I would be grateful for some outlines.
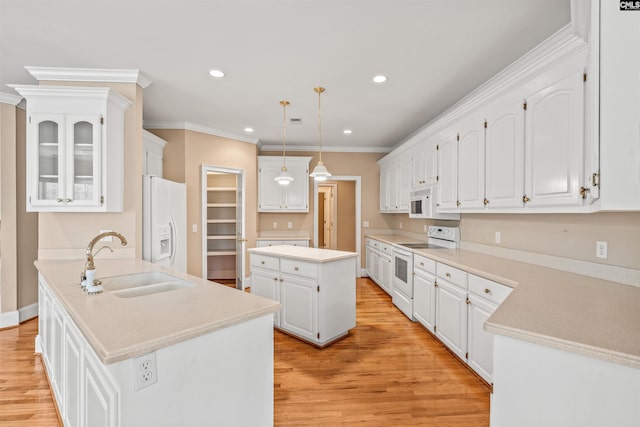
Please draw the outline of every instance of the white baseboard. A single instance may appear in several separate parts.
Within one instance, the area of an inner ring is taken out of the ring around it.
[[[16,326],[19,324],[19,314],[17,310],[15,311],[8,312],[2,313],[0,313],[0,329],[2,328],[6,328]]]
[[[38,303],[34,303],[27,306],[23,307],[18,310],[19,316],[19,322],[21,323],[28,320],[32,319],[38,316]]]

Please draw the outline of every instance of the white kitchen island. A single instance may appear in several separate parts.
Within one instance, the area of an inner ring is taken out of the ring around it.
[[[65,426],[273,426],[273,338],[272,315],[280,306],[275,302],[143,261],[131,259],[119,260],[98,261],[96,275],[106,285],[109,276],[123,276],[110,280],[118,288],[132,276],[170,277],[187,282],[189,286],[161,292],[154,291],[108,290],[95,295],[84,294],[79,285],[79,276],[85,261],[36,261],[39,274],[39,333],[36,339],[36,351],[41,353],[58,408]]]
[[[249,249],[251,260],[251,293],[280,302],[282,306],[281,311],[274,315],[274,327],[319,347],[325,347],[346,336],[356,324],[355,304],[356,300],[355,286],[357,253],[286,245]]]

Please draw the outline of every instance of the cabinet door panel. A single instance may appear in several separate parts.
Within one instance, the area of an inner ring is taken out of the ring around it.
[[[429,273],[421,272],[414,275],[414,318],[417,320],[430,331],[434,333],[435,315],[436,306],[435,301],[435,286],[434,288],[435,277]]]
[[[424,152],[424,177],[425,185],[433,185],[437,184],[438,180],[438,156],[437,143],[430,141],[427,146]]]
[[[317,308],[318,304],[317,289],[317,282],[301,279],[287,275],[283,275],[281,284],[280,295],[282,305],[281,316],[281,323],[280,327],[308,340],[317,341],[317,335],[318,331],[317,322]]]
[[[283,206],[283,198],[282,189],[280,185],[276,183],[275,179],[279,174],[281,170],[276,167],[261,166],[258,176],[259,176],[259,211],[281,210]]]
[[[381,256],[382,271],[381,284],[382,289],[388,294],[391,295],[392,293],[392,284],[393,276],[392,261],[392,257],[388,256]]]
[[[256,268],[252,268],[251,275],[251,293],[256,295],[276,301],[280,301],[279,290],[279,281],[278,272],[268,271]],[[276,312],[274,315],[274,323],[276,326],[280,326],[280,312]]]
[[[99,364],[90,357],[89,352],[85,352],[83,367],[84,372],[83,379],[83,386],[82,390],[83,396],[81,400],[84,404],[83,411],[84,421],[82,425],[97,427],[113,427],[117,426],[118,420],[118,402],[116,388],[101,374]]]
[[[289,173],[294,177],[294,181],[284,187],[285,194],[284,207],[285,210],[294,211],[308,211],[308,197],[310,181],[308,174],[308,168],[304,165],[289,165],[288,168]]]
[[[30,169],[37,172],[27,177],[28,181],[27,195],[31,206],[58,206],[65,197],[64,179],[63,175],[65,168],[65,158],[64,143],[65,131],[63,114],[31,114],[29,118],[28,133],[28,139],[35,142],[27,145],[27,161],[34,166]]]
[[[488,119],[486,135],[486,197],[489,203],[488,208],[522,207],[522,197],[524,193],[524,110],[522,100],[505,105],[496,105],[490,110],[495,112]]]
[[[438,152],[438,174],[439,178],[438,207],[439,210],[457,210],[458,184],[458,145],[455,135],[440,144]]]
[[[66,130],[66,138],[68,142],[66,156],[66,172],[65,176],[66,188],[66,202],[71,206],[99,206],[102,187],[101,178],[102,174],[101,155],[101,131],[100,116],[95,114],[91,115],[84,115],[68,114],[66,118],[65,126]]]
[[[465,359],[465,355],[467,346],[467,320],[466,291],[458,287],[438,279],[437,295],[436,322],[437,329],[436,334],[459,358]]]
[[[526,147],[526,172],[525,191],[530,200],[526,206],[578,206],[583,204],[579,191],[583,175],[584,159],[583,117],[584,113],[582,69],[538,91],[527,99],[527,109],[525,125]]]
[[[408,212],[409,208],[409,204],[411,180],[409,163],[409,159],[403,159],[396,165],[397,175],[397,184],[396,188],[397,192],[397,210],[401,212]]]
[[[460,203],[460,209],[471,208],[482,208],[484,199],[485,167],[485,134],[482,120],[477,119],[472,123],[467,124],[465,127],[461,128],[458,146],[458,199]]]
[[[484,324],[489,317],[495,310],[497,306],[489,303],[471,294],[468,296],[470,303],[468,307],[468,363],[480,376],[490,383],[492,382],[493,360],[493,335],[484,330]]]
[[[80,426],[80,415],[81,379],[83,350],[79,333],[68,321],[65,330],[65,361],[64,384],[65,394],[63,414],[64,424],[68,426]]]
[[[64,336],[64,323],[63,314],[57,302],[53,299],[52,310],[52,337],[51,344],[52,342],[51,355],[51,371],[49,372],[53,390],[58,398],[58,402],[64,402],[63,376],[64,364],[64,348],[63,344]]]

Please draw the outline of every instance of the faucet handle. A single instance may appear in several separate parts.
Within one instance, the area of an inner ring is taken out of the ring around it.
[[[97,256],[101,251],[105,249],[109,249],[109,250],[112,254],[114,251],[110,246],[106,245],[105,245],[101,247],[94,253],[93,252],[93,257]]]

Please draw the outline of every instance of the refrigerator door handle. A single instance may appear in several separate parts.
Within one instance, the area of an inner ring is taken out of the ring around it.
[[[171,232],[171,251],[170,262],[170,266],[173,266],[175,262],[176,246],[176,242],[177,236],[175,228],[175,223],[173,218],[171,218],[169,223]]]

